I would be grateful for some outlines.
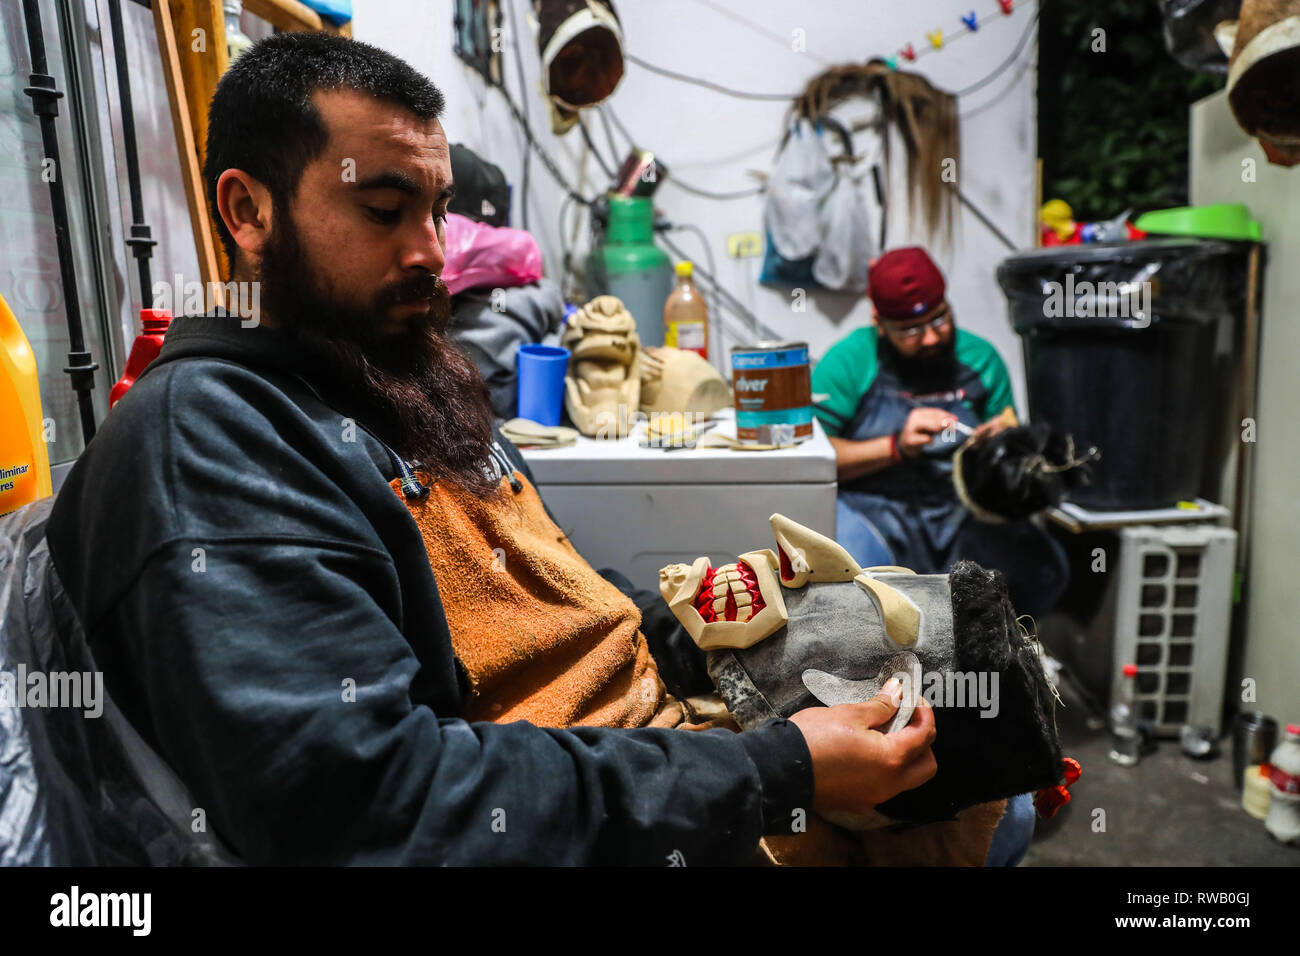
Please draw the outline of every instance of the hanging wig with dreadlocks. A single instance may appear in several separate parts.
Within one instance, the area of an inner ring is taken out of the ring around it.
[[[913,217],[918,212],[931,236],[939,236],[951,244],[954,192],[943,178],[945,160],[960,163],[960,142],[956,98],[934,87],[923,75],[891,69],[883,60],[875,59],[865,64],[833,67],[813,79],[794,103],[794,114],[815,123],[825,117],[832,108],[854,97],[880,98],[885,129],[883,137],[886,167],[890,164],[890,130],[901,138],[907,154],[907,183]]]

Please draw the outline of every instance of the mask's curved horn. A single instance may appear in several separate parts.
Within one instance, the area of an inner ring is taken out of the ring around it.
[[[791,588],[799,588],[808,582],[846,582],[852,580],[863,571],[860,566],[846,550],[832,539],[797,523],[781,514],[772,514],[769,520],[778,546],[781,585]]]
[[[886,633],[892,642],[903,647],[913,647],[919,638],[921,616],[919,608],[898,590],[879,580],[864,573],[856,576],[853,580],[869,594],[880,611]]]

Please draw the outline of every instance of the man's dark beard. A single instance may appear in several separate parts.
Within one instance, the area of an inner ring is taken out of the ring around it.
[[[360,310],[333,302],[319,292],[290,217],[278,213],[277,226],[265,246],[257,277],[261,282],[261,300],[269,318],[301,349],[313,376],[323,378],[358,407],[358,421],[372,429],[406,459],[435,477],[480,495],[490,494],[500,483],[486,472],[492,438],[488,390],[477,368],[444,334],[450,319],[450,296],[440,278],[429,274],[381,289],[370,309]],[[411,315],[399,332],[384,334],[377,326],[394,303],[432,301],[429,313]]]
[[[899,376],[912,387],[925,391],[935,390],[940,391],[948,387],[956,370],[955,349],[956,336],[955,331],[948,344],[932,355],[912,358],[904,356],[882,331],[878,338],[883,350],[888,353],[889,360]]]

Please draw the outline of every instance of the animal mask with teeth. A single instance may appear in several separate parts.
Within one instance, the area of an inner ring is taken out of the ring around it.
[[[836,542],[776,513],[770,520],[777,548],[748,552],[717,568],[706,557],[660,570],[660,592],[675,616],[707,656],[709,674],[736,721],[746,730],[809,707],[869,700],[892,675],[904,683],[904,700],[888,731],[905,725],[920,696],[935,706],[937,775],[928,783],[882,804],[874,817],[834,818],[834,822],[860,829],[901,822],[921,823],[948,819],[965,807],[1059,784],[1064,774],[1053,719],[1054,690],[1043,673],[1035,646],[1018,625],[1000,573],[961,561],[946,575],[920,575],[900,567],[862,567]]]

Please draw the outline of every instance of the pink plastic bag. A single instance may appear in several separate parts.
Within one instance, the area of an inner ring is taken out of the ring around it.
[[[445,227],[445,265],[441,277],[452,294],[475,287],[513,287],[538,281],[543,275],[541,253],[534,238],[526,231],[505,227],[493,227],[450,212]]]

